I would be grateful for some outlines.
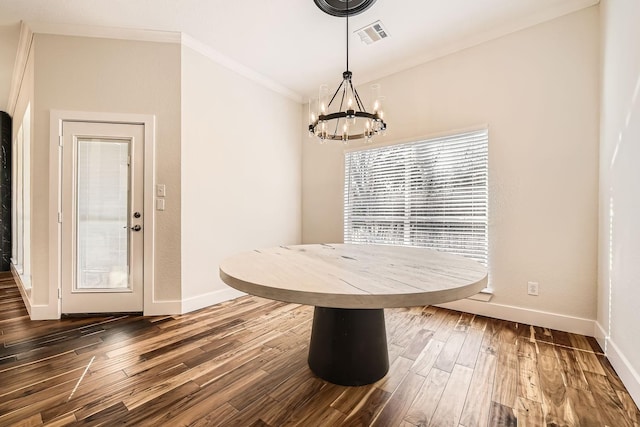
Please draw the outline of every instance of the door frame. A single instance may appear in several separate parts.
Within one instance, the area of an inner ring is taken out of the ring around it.
[[[153,304],[155,216],[154,198],[155,176],[155,115],[88,112],[55,110],[51,110],[50,115],[49,187],[49,296],[49,307],[56,307],[55,319],[61,317],[62,244],[61,220],[62,210],[62,158],[61,154],[62,138],[62,128],[64,122],[87,122],[143,125],[144,129],[144,146],[143,167],[144,171],[143,186],[143,204],[145,213],[145,231],[143,239],[143,313],[147,312]]]

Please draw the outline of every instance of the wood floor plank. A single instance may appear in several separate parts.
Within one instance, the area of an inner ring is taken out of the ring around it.
[[[452,311],[444,311],[444,318],[436,329],[434,335],[432,339],[446,342],[453,331],[455,326],[460,318],[462,312]]]
[[[516,346],[518,357],[525,357],[534,360],[536,359],[539,352],[539,346],[535,340],[524,338],[526,339],[519,339]]]
[[[190,419],[187,419],[182,423],[191,427],[203,427],[225,425],[226,421],[237,415],[238,411],[230,405],[226,403],[216,408],[212,408],[209,406],[207,414],[196,420],[191,421]],[[174,425],[180,425],[179,423]]]
[[[479,354],[484,332],[482,329],[469,328],[460,352],[456,361],[457,364],[471,368],[474,368]]]
[[[550,330],[552,337],[553,343],[564,347],[571,347],[571,342],[569,333],[562,331],[554,330]]]
[[[249,405],[244,411],[238,411],[230,417],[224,420],[222,425],[244,427],[249,426],[260,419],[260,416],[269,408],[274,406],[275,402],[272,398],[266,395]]]
[[[484,331],[483,338],[481,346],[481,350],[496,355],[498,354],[500,345],[499,337],[500,329],[500,324],[498,320],[489,318],[488,317]]]
[[[409,372],[389,399],[380,413],[376,418],[372,425],[383,427],[399,425],[402,420],[405,416],[418,391],[424,382],[426,378],[411,372]]]
[[[627,418],[625,409],[614,390],[605,376],[589,372],[584,373],[594,398],[595,403],[595,407],[599,409],[599,413],[602,419],[607,425],[623,427],[632,427],[632,422]]]
[[[403,380],[409,371],[414,362],[412,360],[402,357],[398,357],[394,363],[389,367],[389,374],[374,384],[379,388],[392,394],[398,386]]]
[[[519,374],[518,379],[518,390],[517,395],[528,400],[540,403],[542,402],[542,394],[540,389],[537,363],[535,359],[523,356],[518,356],[518,370]]]
[[[306,361],[304,360],[291,361],[288,369],[283,369],[277,372],[269,373],[264,377],[252,382],[251,387],[246,390],[241,394],[228,400],[230,404],[239,410],[243,410],[245,408],[253,401],[263,395],[268,394],[271,389],[279,386],[289,378],[293,376],[296,371],[306,368]]]
[[[473,320],[474,315],[469,313],[465,313],[463,312],[457,322],[454,328],[455,331],[466,332],[468,331],[470,327]]]
[[[446,318],[447,310],[436,307],[430,306],[423,309],[423,319],[427,318],[423,327],[428,330],[435,331],[439,328],[442,323]]]
[[[470,326],[473,329],[484,331],[486,328],[487,323],[489,319],[488,317],[479,315],[474,315],[473,319]]]
[[[386,405],[392,394],[376,387],[372,387],[370,390],[349,413],[347,413],[342,425],[346,427],[366,426],[370,425],[377,418],[378,414]]]
[[[459,365],[455,365],[452,371],[444,391],[430,423],[433,427],[444,426],[458,425],[463,409],[473,372],[472,369]]]
[[[465,426],[470,426],[483,427],[487,426],[489,413],[493,391],[496,367],[496,356],[490,353],[484,352],[479,352],[478,358],[474,370],[471,382],[461,417],[460,423]]]
[[[16,427],[33,427],[43,425],[43,423],[40,415],[38,414],[34,414],[34,415],[26,419],[19,422],[14,425]]]
[[[434,365],[440,354],[445,345],[442,341],[431,339],[425,347],[412,366],[411,370],[423,376],[427,376]]]
[[[593,347],[592,346],[588,339],[584,336],[571,333],[568,333],[569,341],[571,343],[570,347],[575,349],[584,350],[587,352],[594,353]]]
[[[429,373],[408,410],[406,415],[404,421],[412,425],[419,426],[424,426],[428,425],[441,399],[441,397],[449,380],[450,373],[436,369],[432,369]]]
[[[313,401],[314,397],[321,391],[325,384],[321,379],[307,375],[296,377],[300,378],[307,378],[303,383],[287,381],[268,394],[280,404],[274,407],[275,410],[261,415],[261,419],[271,426],[279,426],[286,423],[305,405]]]
[[[625,391],[619,390],[615,390],[616,394],[628,416],[630,421],[634,424],[640,424],[640,412],[634,402],[630,395]],[[580,397],[579,393],[576,398]]]
[[[550,329],[536,326],[530,326],[531,330],[530,337],[539,342],[545,342],[549,343],[553,342],[553,337],[552,333]]]
[[[518,427],[536,427],[545,425],[543,412],[541,402],[533,401],[522,397],[518,397],[515,410]]]
[[[155,424],[160,423],[166,415],[166,408],[171,406],[176,402],[182,399],[186,399],[199,391],[200,387],[196,384],[192,382],[188,382],[178,387],[151,400],[144,404],[139,406],[131,411],[122,401],[118,402],[123,405],[127,411],[126,416],[127,422],[133,425],[140,423]],[[192,415],[194,412],[191,407],[182,407],[181,413]],[[192,419],[197,419],[197,416]]]
[[[555,347],[564,372],[567,386],[576,388],[580,388],[588,392],[589,387],[575,351],[570,348],[562,347]]]
[[[331,407],[331,403],[335,401],[343,392],[346,387],[327,383],[325,385],[315,397],[313,401],[310,401],[306,404],[301,406],[300,411],[296,412],[284,425],[307,426],[314,425],[340,425],[346,417],[343,413]]]
[[[501,404],[497,402],[492,402],[489,415],[489,425],[493,427],[517,427],[517,419],[512,408]]]
[[[577,360],[579,365],[583,372],[591,372],[599,375],[606,376],[606,373],[598,359],[596,355],[590,351],[574,351]]]
[[[412,315],[408,315],[406,314],[403,321],[399,322],[400,328],[394,328],[389,335],[391,338],[390,343],[406,348],[413,342],[417,334],[423,329],[422,324],[422,316]]]
[[[408,359],[415,361],[421,353],[432,338],[434,333],[434,332],[427,329],[419,329],[402,354],[402,356]]]
[[[571,419],[568,419],[568,415],[572,412],[569,408],[566,383],[565,377],[562,370],[560,362],[556,357],[539,356],[537,360],[538,371],[540,383],[540,390],[542,394],[542,402],[543,418],[546,423],[558,425],[570,425]]]
[[[599,412],[592,409],[597,406],[592,393],[570,387],[567,387],[567,395],[576,425],[581,426],[599,426],[604,424]]]
[[[624,385],[620,379],[612,365],[604,355],[598,355],[598,359],[603,369],[606,373],[606,376],[609,381],[611,385],[615,390],[620,391],[626,393],[626,389]]]
[[[518,368],[518,360],[516,351],[514,346],[504,343],[500,343],[498,347],[499,351],[497,360],[495,377],[492,400],[495,402],[510,408],[514,408],[517,395],[517,389],[519,373]]]
[[[374,383],[369,385],[361,386],[349,388],[345,388],[338,398],[330,404],[331,406],[347,415],[351,414],[358,406],[361,406],[363,401],[377,388]]]
[[[164,410],[156,412],[159,416],[147,421],[161,425],[183,425],[211,419],[211,408],[223,408],[226,415],[234,416],[240,412],[228,403],[229,398],[240,393],[250,386],[252,382],[265,376],[264,372],[254,369],[249,362],[220,377],[204,386],[198,386],[197,390],[181,398]],[[227,418],[220,414],[217,419],[221,421]],[[144,410],[146,404],[133,411]],[[176,396],[178,388],[171,392]]]
[[[434,367],[451,373],[467,336],[466,332],[457,331],[453,331],[450,335],[445,345],[435,363]]]
[[[49,421],[44,424],[47,427],[62,427],[64,426],[76,424],[77,420],[73,414],[67,414],[50,421]]]
[[[419,307],[385,310],[391,368],[386,376],[375,384],[361,387],[342,387],[317,378],[306,365],[313,308],[247,296],[183,315],[150,317],[125,315],[60,319],[56,321],[31,321],[11,276],[0,278],[0,425],[103,426],[123,425],[192,426],[229,425],[273,427],[288,426],[450,425],[469,426],[586,425],[637,426],[640,414],[630,395],[593,338],[434,307]]]

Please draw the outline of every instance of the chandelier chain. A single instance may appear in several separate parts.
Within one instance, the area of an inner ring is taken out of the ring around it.
[[[349,0],[347,0],[346,5],[346,70],[349,71]]]

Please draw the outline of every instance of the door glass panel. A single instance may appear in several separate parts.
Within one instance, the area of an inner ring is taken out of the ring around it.
[[[77,260],[76,291],[100,289],[129,290],[129,232],[128,228],[129,196],[129,169],[128,165],[129,141],[100,139],[78,139],[77,148]]]

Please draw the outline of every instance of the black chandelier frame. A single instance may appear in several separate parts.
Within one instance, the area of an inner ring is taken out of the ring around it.
[[[346,71],[343,72],[341,82],[328,103],[325,109],[328,111],[342,89],[342,95],[340,99],[339,111],[327,114],[323,114],[319,112],[317,120],[310,123],[308,128],[310,133],[316,135],[322,140],[340,140],[344,141],[365,138],[369,140],[371,137],[385,131],[387,126],[382,117],[379,111],[367,112],[361,99],[356,89],[353,85],[352,80],[353,75],[349,68],[349,15],[360,13],[365,10],[373,4],[375,0],[360,1],[358,5],[360,8],[353,11],[349,8],[350,0],[347,0],[345,8],[342,14],[337,13],[334,7],[330,11],[322,5],[326,2],[319,0],[314,0],[320,9],[329,14],[335,16],[344,16],[346,19]],[[362,133],[355,134],[341,133],[338,128],[341,119],[353,121],[358,119],[367,120],[370,124]],[[344,110],[345,99],[349,90],[352,92],[357,109],[348,107]],[[318,127],[326,124],[332,120],[336,120],[336,124],[333,133],[326,132],[326,129],[318,129]]]

